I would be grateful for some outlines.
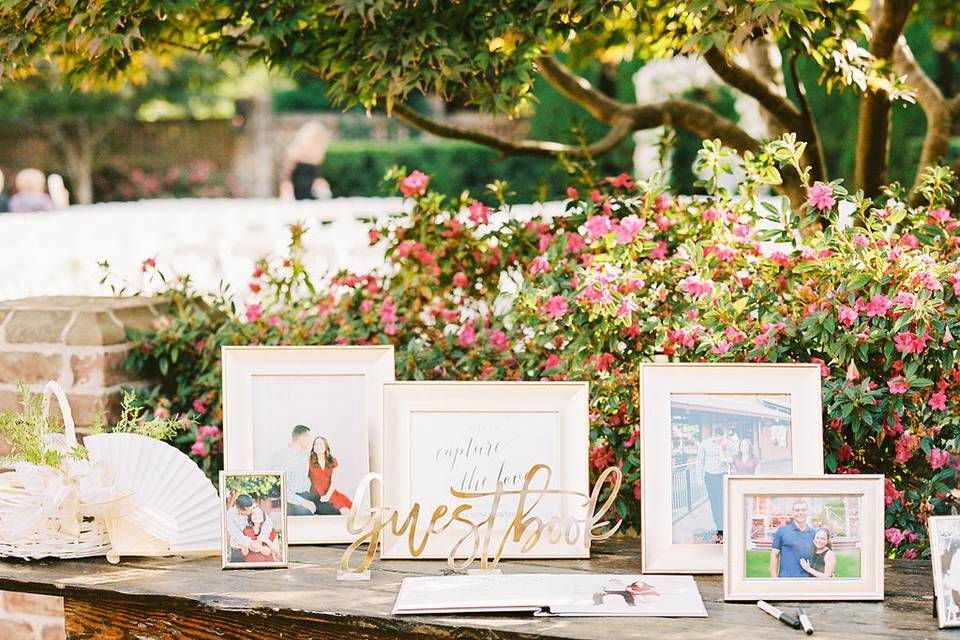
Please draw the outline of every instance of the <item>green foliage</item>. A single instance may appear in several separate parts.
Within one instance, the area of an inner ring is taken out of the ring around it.
[[[168,418],[159,418],[154,414],[149,420],[144,415],[145,407],[138,404],[136,394],[126,389],[123,395],[121,414],[116,424],[109,430],[113,433],[132,433],[161,440],[166,440],[174,436],[182,428],[179,420]]]
[[[42,395],[31,393],[26,386],[18,382],[18,393],[21,410],[4,410],[0,415],[0,432],[11,447],[11,456],[4,464],[20,461],[59,468],[63,461],[63,452],[51,437],[60,431],[50,418],[44,414]]]
[[[238,495],[245,494],[255,499],[263,499],[269,497],[279,497],[281,485],[280,477],[275,475],[257,474],[249,475],[228,475],[225,479],[226,498],[230,501],[234,500]]]
[[[839,183],[810,185],[810,203],[798,209],[760,198],[765,187],[780,180],[780,170],[797,164],[803,145],[788,135],[743,158],[745,176],[733,194],[721,186],[733,160],[731,152],[708,140],[697,161],[706,196],[694,199],[669,197],[658,175],[639,183],[624,174],[580,186],[587,198],[573,192],[565,215],[518,220],[504,203],[504,184],[484,203],[467,193],[448,198],[426,186],[423,175],[394,170],[388,176],[413,203],[412,209],[371,230],[371,240],[384,249],[387,265],[372,275],[343,274],[314,283],[302,269],[302,227],[294,226],[290,255],[258,261],[251,282],[259,292],[244,305],[221,293],[200,307],[188,282],[171,283],[172,320],[161,328],[135,335],[131,365],[143,372],[158,372],[160,382],[148,399],[154,410],[188,416],[203,425],[185,435],[183,443],[211,470],[218,466],[220,346],[235,344],[394,344],[398,379],[589,380],[591,385],[591,467],[620,466],[626,479],[614,507],[629,527],[639,527],[640,482],[636,364],[662,354],[686,362],[822,362],[825,466],[833,473],[870,472],[886,475],[888,552],[908,556],[926,552],[925,520],[932,513],[947,513],[958,505],[960,366],[954,334],[960,309],[960,226],[952,216],[954,177],[943,169],[932,169],[924,182],[928,201],[914,208],[888,194],[875,201],[848,194]],[[837,229],[839,201],[849,201],[857,226]],[[758,241],[782,243],[761,252]],[[502,210],[494,220],[490,204]]]

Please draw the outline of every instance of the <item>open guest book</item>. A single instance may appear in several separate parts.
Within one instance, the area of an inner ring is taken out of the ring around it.
[[[392,614],[428,614],[530,612],[537,616],[571,616],[708,617],[697,586],[692,576],[680,575],[592,574],[477,574],[478,575],[404,578]]]

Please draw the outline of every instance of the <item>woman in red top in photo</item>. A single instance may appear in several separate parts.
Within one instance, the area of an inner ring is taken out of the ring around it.
[[[759,461],[753,453],[752,443],[748,440],[742,439],[739,445],[739,449],[732,460],[733,472],[736,474],[751,475],[755,474]]]
[[[264,542],[254,543],[244,557],[244,562],[250,563],[259,562],[277,562],[279,554],[279,545],[276,528],[272,528],[269,535],[269,542]],[[248,525],[242,533],[256,542],[266,518],[263,509],[258,505],[253,508],[248,518]]]
[[[321,436],[314,439],[309,460],[309,474],[312,492],[321,497],[321,501],[328,502],[343,514],[347,514],[352,507],[352,502],[347,496],[340,492],[332,489],[332,476],[339,462],[333,457],[327,440]]]

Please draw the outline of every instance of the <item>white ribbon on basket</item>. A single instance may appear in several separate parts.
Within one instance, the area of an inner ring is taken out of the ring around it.
[[[8,511],[0,516],[0,534],[4,539],[14,542],[38,531],[50,529],[73,536],[80,536],[82,519],[90,517],[121,516],[136,508],[131,494],[122,494],[114,485],[112,474],[105,464],[92,464],[88,461],[65,457],[62,469],[22,462],[14,464],[14,472],[4,480],[10,486],[22,488],[33,500],[23,502],[23,507]],[[57,397],[64,423],[64,434],[51,434],[47,439],[46,445],[66,456],[77,446],[75,425],[66,396],[58,383],[50,380],[44,388],[43,415],[49,415],[49,404],[51,392]]]

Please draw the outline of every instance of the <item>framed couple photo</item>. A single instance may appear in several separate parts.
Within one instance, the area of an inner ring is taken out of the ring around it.
[[[820,368],[815,364],[770,364],[646,363],[639,366],[639,389],[642,485],[645,489],[641,507],[642,568],[645,573],[719,573],[723,570],[724,514],[724,479],[731,474],[758,475],[823,474]]]
[[[381,469],[382,405],[382,384],[394,380],[394,355],[392,346],[339,347],[229,346],[222,348],[225,469],[285,473],[285,508],[289,522],[289,543],[344,543],[353,540],[346,527],[346,519],[364,475]],[[365,492],[359,510],[378,505],[378,495]]]
[[[222,569],[286,567],[288,563],[287,556],[288,546],[286,507],[286,492],[283,473],[273,472],[231,472],[221,471],[219,478],[221,503],[222,543]]]
[[[884,581],[884,488],[882,475],[853,475],[759,477],[729,476],[726,480],[724,596],[726,600],[782,599],[787,600],[882,600]]]

